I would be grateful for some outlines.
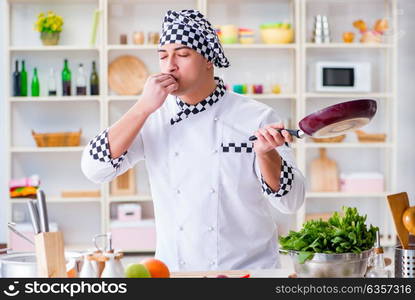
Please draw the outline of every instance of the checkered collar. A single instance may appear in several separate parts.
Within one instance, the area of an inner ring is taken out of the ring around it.
[[[176,97],[176,103],[180,111],[170,120],[171,126],[187,118],[193,114],[197,114],[207,109],[212,106],[217,102],[224,96],[226,89],[222,79],[218,77],[215,77],[215,81],[218,83],[214,91],[206,98],[200,102],[195,105],[190,105],[181,100],[179,97]]]

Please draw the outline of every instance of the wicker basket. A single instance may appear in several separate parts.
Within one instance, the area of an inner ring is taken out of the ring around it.
[[[354,132],[356,132],[359,142],[384,142],[386,138],[386,134],[368,134],[361,130],[357,130]]]
[[[78,132],[67,132],[45,133],[41,134],[36,132],[32,129],[32,134],[38,147],[55,147],[76,146],[80,146],[80,139],[82,132],[81,128]]]
[[[342,135],[333,137],[325,138],[312,138],[313,141],[317,143],[339,143],[343,141],[345,139],[346,135]]]

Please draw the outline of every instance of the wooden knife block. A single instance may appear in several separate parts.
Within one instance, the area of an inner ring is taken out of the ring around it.
[[[64,243],[63,236],[62,232],[47,232],[37,234],[34,239],[35,243],[35,250],[37,262],[37,269],[39,277],[50,278],[67,278],[66,267],[66,263],[64,253]]]

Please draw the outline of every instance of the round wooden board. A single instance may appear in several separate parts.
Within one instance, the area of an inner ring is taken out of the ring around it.
[[[141,60],[134,56],[128,55],[124,55],[117,58],[110,63],[108,71],[108,75],[109,87],[119,95],[136,95],[141,93],[146,80],[149,74],[147,69],[145,65]]]

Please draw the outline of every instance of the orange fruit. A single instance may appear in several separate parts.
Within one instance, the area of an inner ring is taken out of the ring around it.
[[[140,262],[141,264],[145,265],[150,273],[152,278],[169,278],[170,276],[170,272],[167,266],[161,261],[157,259],[152,258],[148,258]]]
[[[76,278],[77,276],[77,272],[75,268],[73,268],[67,271],[67,277],[70,278]]]

